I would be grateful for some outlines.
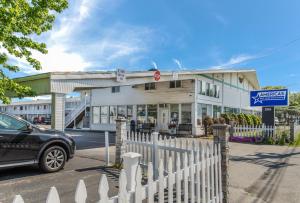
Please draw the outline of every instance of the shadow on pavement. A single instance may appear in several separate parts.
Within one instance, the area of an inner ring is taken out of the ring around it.
[[[284,159],[295,155],[299,155],[300,153],[300,152],[294,153],[295,152],[291,153],[283,153],[285,154],[279,153],[257,153],[249,155],[241,156],[230,156],[230,160],[233,161],[239,162],[243,162],[260,165],[263,166],[274,169],[279,168],[296,165],[287,163]],[[267,159],[271,159],[273,161],[271,161]]]
[[[258,203],[262,200],[266,202],[271,202],[273,201],[284,176],[287,168],[287,166],[292,166],[296,164],[288,164],[289,160],[292,156],[300,154],[300,153],[295,153],[295,148],[292,149],[287,149],[284,153],[278,154],[280,153],[259,153],[248,156],[253,158],[249,158],[234,156],[231,159],[231,161],[239,161],[256,164],[264,166],[268,168],[252,185],[245,189],[245,191],[256,196],[254,203]],[[239,199],[238,202],[243,202],[246,197],[244,196]],[[273,159],[274,161],[263,160],[261,159]]]
[[[23,166],[25,167],[21,167],[6,169],[1,169],[0,172],[0,181],[16,179],[21,178],[32,176],[40,175],[44,173],[36,166]]]

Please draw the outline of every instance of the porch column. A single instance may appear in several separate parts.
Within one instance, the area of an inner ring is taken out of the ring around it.
[[[192,103],[192,116],[191,114],[192,122],[192,133],[193,135],[197,135],[197,103]]]
[[[62,131],[64,131],[65,127],[65,94],[59,93],[52,93],[51,112],[51,128],[54,129]]]
[[[198,114],[197,116],[198,111],[197,113],[198,97],[198,80],[195,79],[194,82],[194,92],[195,90],[194,97],[194,101],[192,105],[192,133],[193,135],[197,135],[198,134],[197,130],[198,132],[197,120]]]

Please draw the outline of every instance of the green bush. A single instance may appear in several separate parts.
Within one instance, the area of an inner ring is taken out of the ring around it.
[[[252,115],[250,114],[244,114],[246,120],[246,124],[252,126],[254,125],[253,118],[252,120]]]
[[[224,113],[226,114],[221,114],[221,118],[223,118],[224,119],[226,124],[229,124],[231,120],[230,116],[228,115],[230,114],[228,114]]]
[[[209,136],[208,135],[209,130],[211,134],[211,126],[213,123],[213,119],[209,116],[205,116],[203,120],[203,123],[205,131],[205,136]]]
[[[284,131],[280,137],[279,141],[279,145],[285,145],[286,141],[288,137],[288,134],[285,132]]]
[[[239,119],[237,114],[233,113],[230,114],[231,121],[234,121],[235,123],[239,123]]]
[[[237,115],[238,120],[238,124],[241,125],[246,125],[247,123],[245,114],[241,113]]]

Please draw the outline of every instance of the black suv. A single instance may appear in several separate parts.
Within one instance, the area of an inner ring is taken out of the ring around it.
[[[75,143],[72,138],[60,131],[43,129],[33,125],[27,121],[17,117],[3,113],[0,113],[0,168],[6,168],[27,165],[38,164],[41,169],[46,172],[54,172],[58,171],[64,167],[66,161],[67,161],[73,157],[75,150]]]

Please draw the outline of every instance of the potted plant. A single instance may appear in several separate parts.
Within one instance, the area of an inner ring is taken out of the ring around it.
[[[169,125],[168,126],[168,127],[170,134],[176,134],[176,129],[177,125],[176,122],[172,122],[172,120]]]

